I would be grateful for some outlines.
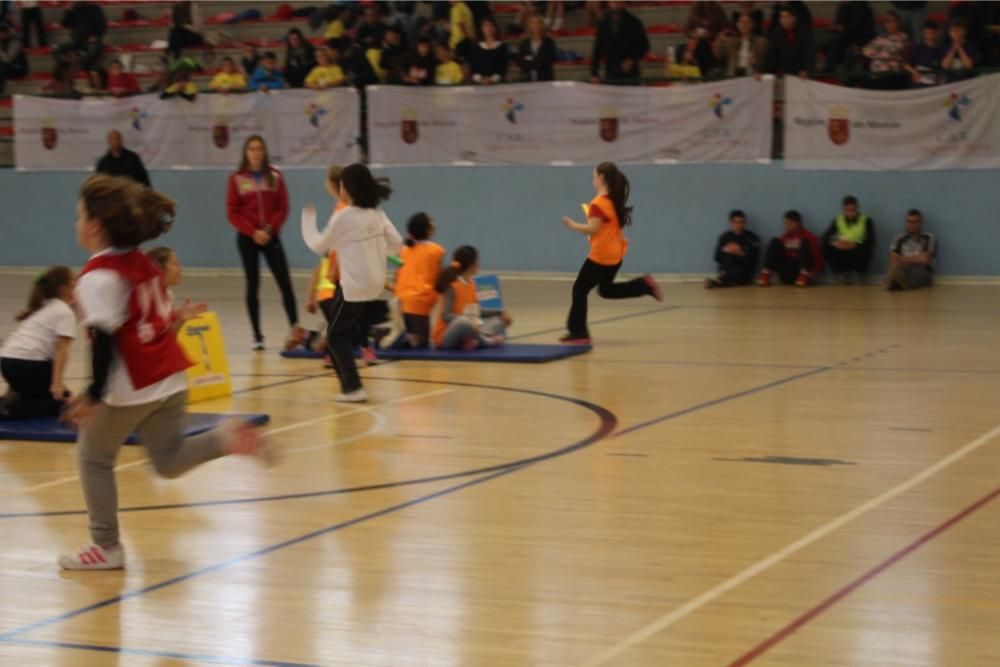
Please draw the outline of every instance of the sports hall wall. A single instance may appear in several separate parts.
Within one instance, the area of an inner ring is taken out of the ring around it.
[[[882,272],[889,238],[900,230],[905,211],[913,206],[924,211],[927,229],[939,235],[939,275],[1000,275],[996,243],[1000,235],[1000,172],[993,170],[877,173],[788,171],[776,163],[768,165],[627,166],[635,209],[635,227],[628,232],[632,243],[624,269],[629,272],[700,273],[711,272],[714,239],[725,228],[728,209],[744,208],[753,227],[763,238],[778,234],[784,209],[798,208],[810,229],[820,234],[838,210],[841,196],[850,193],[859,197],[864,211],[876,219],[879,249],[876,272]],[[590,169],[568,167],[387,168],[376,172],[391,177],[395,191],[385,209],[401,230],[411,212],[426,210],[438,221],[438,240],[449,249],[465,243],[480,248],[483,266],[489,270],[575,272],[585,254],[585,240],[561,226],[561,215],[581,218],[580,203],[592,198]],[[0,169],[0,266],[81,265],[86,255],[77,248],[73,231],[75,195],[84,173],[23,173]],[[155,186],[180,202],[178,223],[164,241],[176,249],[187,267],[230,268],[238,266],[234,232],[225,220],[226,171],[155,171],[150,174]],[[328,208],[320,170],[285,171],[293,209],[283,236],[291,264],[300,270],[311,266],[314,260],[300,238],[298,210],[309,200]]]

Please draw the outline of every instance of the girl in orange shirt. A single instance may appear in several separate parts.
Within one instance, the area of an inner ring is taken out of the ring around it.
[[[588,236],[591,249],[573,286],[572,303],[567,322],[568,334],[559,340],[565,344],[589,345],[591,341],[587,325],[588,294],[596,287],[601,297],[609,299],[624,299],[649,295],[662,302],[661,290],[649,274],[626,282],[614,282],[627,250],[627,242],[623,233],[624,227],[631,224],[632,207],[627,206],[630,187],[627,177],[612,162],[603,162],[595,169],[592,183],[597,194],[588,207],[586,223],[580,224],[568,217],[563,218],[564,226]]]
[[[403,264],[397,273],[395,291],[403,317],[405,333],[393,347],[423,348],[427,346],[430,338],[430,316],[439,295],[435,288],[441,269],[442,260],[446,253],[444,248],[430,240],[436,230],[432,218],[424,212],[418,212],[409,219],[407,229],[409,234],[401,253]]]
[[[435,346],[441,349],[454,349],[471,350],[480,347],[495,347],[503,344],[506,337],[506,329],[513,321],[505,311],[482,311],[479,304],[474,277],[478,270],[478,251],[472,246],[461,246],[454,252],[452,265],[442,272],[435,287],[443,296],[440,314],[435,326],[434,335]]]

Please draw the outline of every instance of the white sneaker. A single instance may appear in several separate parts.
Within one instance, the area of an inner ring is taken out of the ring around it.
[[[368,396],[363,388],[350,392],[337,395],[334,400],[337,402],[346,403],[360,403],[367,402]]]
[[[116,570],[125,568],[125,556],[123,547],[119,545],[113,548],[106,548],[93,544],[81,548],[79,552],[73,555],[65,555],[60,557],[58,561],[59,566],[65,570]]]
[[[273,467],[281,461],[277,453],[260,434],[258,428],[239,418],[228,418],[220,424],[219,428],[223,441],[223,449],[227,454],[234,455],[251,456],[255,458],[266,467]]]
[[[255,340],[252,345],[252,351],[263,351],[265,348],[263,339]]]

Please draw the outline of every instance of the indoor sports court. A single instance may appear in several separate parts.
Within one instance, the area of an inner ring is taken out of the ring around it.
[[[706,292],[697,284],[667,283],[664,303],[593,304],[593,352],[551,364],[389,363],[362,370],[372,400],[365,406],[333,407],[334,378],[314,361],[283,360],[274,353],[230,352],[234,396],[193,405],[195,411],[270,412],[267,430],[285,461],[270,471],[243,460],[215,461],[174,482],[153,478],[138,447],[125,447],[119,464],[122,516],[132,564],[123,572],[58,574],[53,555],[80,542],[85,523],[71,444],[7,442],[0,443],[2,627],[0,655],[10,665],[816,665],[991,665],[1000,658],[992,630],[999,614],[994,591],[997,442],[1000,434],[991,406],[1000,374],[991,362],[996,319],[994,286],[945,285],[901,298],[871,288]],[[506,289],[519,342],[548,342],[561,330],[567,281],[507,280]],[[228,332],[245,326],[237,279],[191,274],[185,294],[212,302]],[[8,312],[20,304],[25,274],[5,272],[1,305]],[[84,377],[83,350],[74,349],[70,377]]]

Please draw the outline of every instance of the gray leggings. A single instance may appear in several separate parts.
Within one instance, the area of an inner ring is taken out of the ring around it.
[[[505,336],[505,327],[500,317],[487,318],[479,328],[466,316],[457,316],[450,321],[443,335],[439,349],[460,349],[465,341],[473,338],[478,339],[481,346],[496,345],[494,336]]]
[[[94,543],[106,548],[119,544],[118,498],[114,467],[120,448],[130,433],[137,429],[143,444],[157,473],[163,477],[174,478],[203,463],[224,455],[223,442],[217,429],[186,439],[182,436],[187,396],[186,391],[152,403],[132,406],[111,406],[101,403],[91,423],[80,431],[78,442],[78,457],[81,480],[89,517],[91,537]]]

